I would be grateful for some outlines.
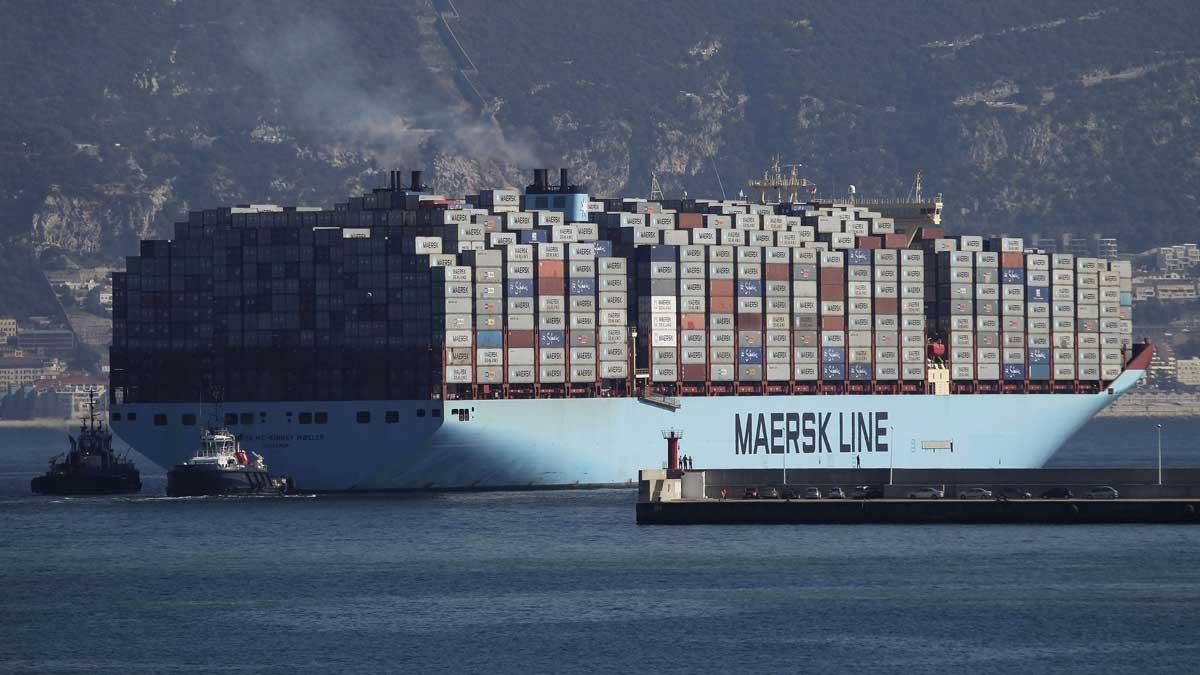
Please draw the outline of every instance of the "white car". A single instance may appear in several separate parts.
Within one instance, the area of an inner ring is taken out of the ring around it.
[[[959,493],[959,499],[967,500],[968,499],[992,499],[993,495],[992,491],[979,487],[971,487]]]
[[[1084,494],[1087,499],[1119,499],[1119,492],[1110,486],[1098,486],[1090,489]]]
[[[940,499],[944,498],[944,493],[941,489],[934,487],[922,487],[908,493],[908,499]]]

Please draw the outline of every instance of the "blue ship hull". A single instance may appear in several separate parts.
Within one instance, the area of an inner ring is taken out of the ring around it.
[[[263,454],[274,469],[313,490],[475,489],[631,484],[640,469],[664,466],[665,452],[661,430],[683,430],[681,452],[694,458],[695,467],[736,468],[1040,468],[1071,435],[1141,378],[1143,370],[1127,370],[1104,393],[1084,394],[848,395],[683,397],[677,410],[629,398],[510,400],[225,403],[225,411],[251,413],[254,424],[230,426],[246,448]],[[192,456],[197,427],[181,425],[184,413],[197,413],[198,403],[114,405],[113,430],[136,450],[165,468]],[[326,413],[325,424],[300,422],[321,419],[317,412]],[[165,415],[165,423],[154,424],[155,415]]]

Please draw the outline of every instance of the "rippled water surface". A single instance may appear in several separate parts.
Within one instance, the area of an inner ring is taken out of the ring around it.
[[[28,481],[64,438],[56,431],[0,430],[0,672],[467,672],[1000,672],[1196,673],[1200,651],[1200,528],[1164,526],[903,526],[636,527],[632,491],[464,494],[397,497],[302,497],[282,499],[42,498],[27,496]],[[1094,429],[1092,424],[1054,462],[1060,465],[1152,465],[1154,444],[1126,425]],[[1200,465],[1184,446],[1187,429],[1169,428],[1176,464]],[[147,494],[162,493],[162,474],[143,459]]]

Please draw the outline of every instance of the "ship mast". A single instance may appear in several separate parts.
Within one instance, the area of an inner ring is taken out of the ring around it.
[[[790,204],[798,202],[800,193],[803,192],[807,195],[815,195],[817,186],[806,178],[801,178],[799,174],[799,167],[804,165],[800,163],[783,163],[781,156],[777,155],[772,158],[771,167],[763,172],[763,179],[752,179],[746,184],[752,189],[758,191],[760,203],[767,203],[768,191],[775,190],[775,203],[783,203],[785,191]],[[784,172],[785,167],[789,172]]]
[[[665,196],[661,188],[656,172],[652,172],[651,179],[651,187],[649,197],[649,201],[660,201],[665,199]]]

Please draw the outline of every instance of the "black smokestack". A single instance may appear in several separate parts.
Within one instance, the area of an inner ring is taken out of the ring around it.
[[[397,189],[397,171],[391,170],[389,173],[389,188],[393,190]]]
[[[411,191],[418,192],[426,190],[422,183],[422,171],[415,170],[411,172]]]
[[[548,169],[534,169],[534,178],[532,188],[534,192],[543,192],[547,190],[548,176]]]
[[[560,168],[560,181],[559,188],[561,192],[569,192],[568,169],[566,168]]]

